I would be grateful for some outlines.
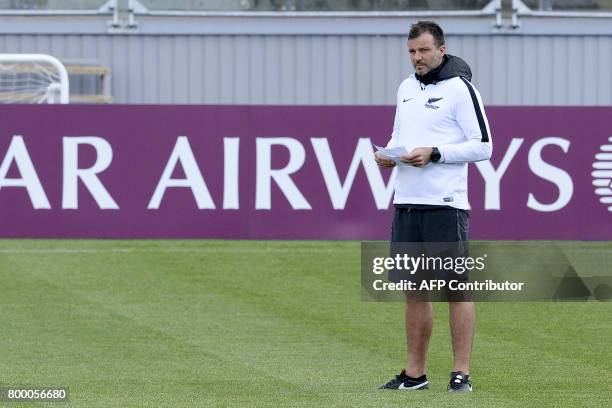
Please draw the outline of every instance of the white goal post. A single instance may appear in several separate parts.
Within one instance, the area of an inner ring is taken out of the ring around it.
[[[58,103],[65,104],[69,103],[69,80],[66,68],[57,58],[44,54],[0,54],[0,103]]]

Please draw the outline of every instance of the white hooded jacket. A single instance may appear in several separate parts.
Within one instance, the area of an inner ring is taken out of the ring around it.
[[[421,168],[407,165],[397,167],[397,176],[395,182],[394,204],[406,204],[448,206],[466,210],[470,208],[467,195],[467,185],[468,163],[490,159],[492,152],[492,142],[488,123],[480,95],[470,82],[471,76],[470,68],[464,61],[457,57],[446,55],[442,64],[422,77],[414,73],[400,84],[397,95],[397,105],[393,131],[387,147],[404,146],[409,152],[416,147],[438,147],[442,158],[436,163],[432,162]]]

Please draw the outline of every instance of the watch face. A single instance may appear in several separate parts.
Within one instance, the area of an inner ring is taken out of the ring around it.
[[[433,148],[431,156],[431,160],[434,162],[438,162],[441,157],[441,154],[440,154],[438,149],[437,148]]]

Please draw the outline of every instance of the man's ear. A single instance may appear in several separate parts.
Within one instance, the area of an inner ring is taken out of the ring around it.
[[[443,45],[439,47],[439,50],[442,55],[444,55],[446,51],[446,49],[445,45]]]

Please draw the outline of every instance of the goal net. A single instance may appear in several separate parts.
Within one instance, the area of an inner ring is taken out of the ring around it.
[[[0,54],[0,103],[7,103],[11,104],[22,103],[40,104],[45,103],[69,103],[69,86],[68,75],[65,67],[58,59],[48,55],[40,54]]]

